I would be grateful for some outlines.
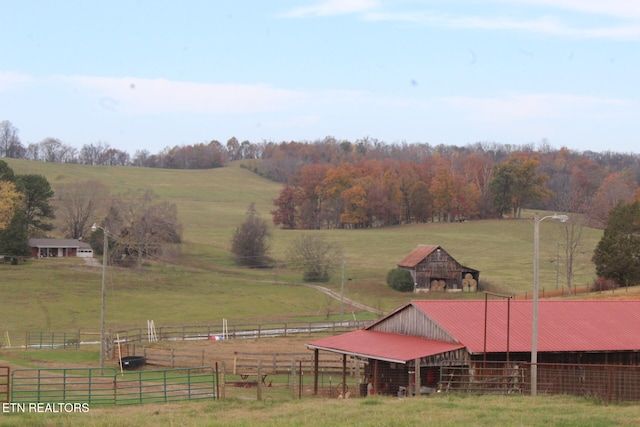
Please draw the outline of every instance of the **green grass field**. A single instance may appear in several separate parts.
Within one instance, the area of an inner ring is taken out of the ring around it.
[[[177,204],[180,222],[185,226],[181,257],[166,263],[151,263],[141,270],[109,268],[107,275],[107,322],[110,329],[146,326],[146,320],[153,320],[157,325],[216,324],[224,317],[231,322],[306,319],[340,312],[339,303],[315,291],[297,285],[302,275],[283,266],[274,269],[253,270],[234,266],[229,248],[232,233],[243,220],[248,206],[252,201],[269,224],[272,200],[278,196],[280,185],[264,179],[235,164],[219,169],[195,171],[152,169],[128,167],[94,167],[5,159],[15,173],[38,173],[46,176],[54,189],[59,184],[90,180],[102,181],[114,194],[130,189],[152,189],[163,198]],[[532,212],[526,212],[524,219],[421,224],[362,230],[328,230],[314,231],[341,245],[345,255],[345,296],[387,312],[415,296],[392,291],[385,284],[386,273],[418,244],[439,244],[461,263],[481,271],[480,280],[494,291],[512,294],[523,294],[531,291],[533,256],[533,233]],[[0,265],[0,329],[14,335],[29,330],[56,330],[97,329],[99,320],[101,269],[87,266],[79,259],[31,260],[20,266]],[[562,255],[556,283],[556,242],[560,240],[558,223],[541,222],[540,282],[542,288],[553,289],[564,284]],[[585,229],[576,263],[574,285],[588,285],[594,279],[594,269],[590,261],[593,250],[602,233],[598,230]],[[285,254],[293,239],[305,231],[271,228],[271,254],[281,266],[285,263]],[[481,297],[481,294],[422,294],[420,298]],[[337,270],[327,287],[341,289],[341,272]]]
[[[210,426],[276,426],[280,427],[307,426],[329,427],[340,426],[364,427],[425,425],[440,426],[550,426],[583,427],[634,426],[640,422],[640,412],[636,405],[605,405],[589,400],[565,396],[540,396],[533,399],[527,396],[487,396],[444,395],[429,397],[400,399],[394,398],[374,398],[341,400],[305,398],[301,400],[280,401],[276,400],[254,401],[226,400],[222,401],[140,405],[112,407],[89,407],[89,412],[70,414],[34,413],[28,414],[8,413],[0,414],[0,426],[24,425],[39,426],[131,426],[150,427],[170,425],[189,427]]]

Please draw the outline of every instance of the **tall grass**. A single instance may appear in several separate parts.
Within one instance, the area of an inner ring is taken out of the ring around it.
[[[206,402],[137,405],[125,407],[90,407],[88,413],[62,414],[1,414],[0,425],[10,425],[121,426],[140,426],[177,425],[187,427],[212,426],[276,426],[280,427],[307,426],[327,427],[342,426],[364,427],[425,425],[446,426],[580,426],[607,427],[613,425],[628,426],[637,425],[640,420],[640,413],[636,405],[605,405],[589,400],[565,396],[540,396],[534,399],[527,396],[492,396],[441,395],[437,396],[401,399],[393,398],[323,399],[307,398],[291,401],[266,400],[262,401],[248,401],[230,400]]]

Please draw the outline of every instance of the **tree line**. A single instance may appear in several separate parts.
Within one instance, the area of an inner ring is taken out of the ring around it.
[[[325,141],[321,144],[284,143],[264,153],[269,157],[258,162],[248,162],[247,166],[257,173],[286,183],[274,203],[273,223],[288,229],[357,228],[435,221],[446,222],[505,217],[519,218],[524,208],[577,213],[587,218],[590,226],[604,228],[607,223],[609,211],[620,202],[632,200],[638,192],[640,176],[640,157],[629,155],[576,153],[564,148],[555,151],[546,146],[536,150],[531,147],[508,147],[489,144],[479,144],[463,148],[416,145],[382,146],[375,144],[351,144]]]

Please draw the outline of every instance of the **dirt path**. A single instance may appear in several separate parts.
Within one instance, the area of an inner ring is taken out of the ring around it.
[[[310,284],[302,283],[301,285],[317,290],[339,301],[344,300],[344,303],[352,306],[362,310],[368,311],[374,313],[378,315],[382,315],[384,313],[382,311],[377,309],[355,301],[351,299],[345,297],[343,298],[341,294],[337,292],[322,286]]]

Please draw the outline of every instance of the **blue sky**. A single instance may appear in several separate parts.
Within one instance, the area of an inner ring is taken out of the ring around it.
[[[52,136],[71,146],[102,142],[132,154],[143,149],[156,153],[167,147],[218,140],[224,144],[232,137],[253,142],[322,139],[327,136],[354,141],[366,137],[392,142],[464,145],[482,141],[519,145],[547,141],[553,148],[640,153],[640,109],[640,2],[633,0],[296,0],[66,1],[0,0],[0,120],[11,120],[25,146]]]

